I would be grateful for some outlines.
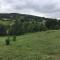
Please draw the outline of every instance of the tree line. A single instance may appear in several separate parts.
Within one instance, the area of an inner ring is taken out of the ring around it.
[[[51,19],[45,18],[47,19],[42,19],[41,21],[38,19],[34,19],[28,20],[28,17],[27,19],[23,18],[25,19],[21,18],[17,18],[16,20],[15,18],[15,23],[9,28],[9,26],[6,26],[2,24],[0,24],[0,35],[7,35],[7,29],[11,29],[9,31],[10,36],[11,35],[19,35],[24,34],[30,32],[35,32],[42,31],[51,30],[60,29],[60,20],[55,19]]]

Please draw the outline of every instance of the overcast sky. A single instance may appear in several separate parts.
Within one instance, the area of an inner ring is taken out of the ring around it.
[[[56,18],[60,18],[60,0],[0,0],[0,13],[21,13],[33,15],[42,16]]]

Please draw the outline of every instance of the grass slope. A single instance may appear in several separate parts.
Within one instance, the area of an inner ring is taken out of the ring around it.
[[[52,31],[39,32],[33,33],[29,33],[25,35],[19,36],[17,36],[17,41],[15,42],[14,43],[11,39],[11,43],[10,46],[6,46],[5,43],[5,41],[6,37],[0,37],[0,60],[60,60],[60,30],[50,30]],[[11,38],[12,40],[12,37]]]
[[[11,20],[0,20],[0,24],[7,26],[11,25],[9,24],[14,24],[16,22],[13,20],[9,21]]]

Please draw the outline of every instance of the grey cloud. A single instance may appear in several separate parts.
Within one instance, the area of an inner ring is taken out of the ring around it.
[[[1,13],[6,12],[12,12],[25,13],[30,14],[43,16],[47,16],[48,18],[48,16],[53,17],[57,17],[58,18],[60,14],[60,6],[59,8],[60,4],[60,2],[59,4],[60,0],[44,0],[46,1],[42,0],[0,0],[0,12],[3,12]]]

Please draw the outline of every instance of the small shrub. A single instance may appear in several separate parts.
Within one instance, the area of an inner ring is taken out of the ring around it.
[[[16,36],[13,36],[13,41],[16,41]]]
[[[5,40],[6,45],[10,45],[10,40],[8,39]]]

